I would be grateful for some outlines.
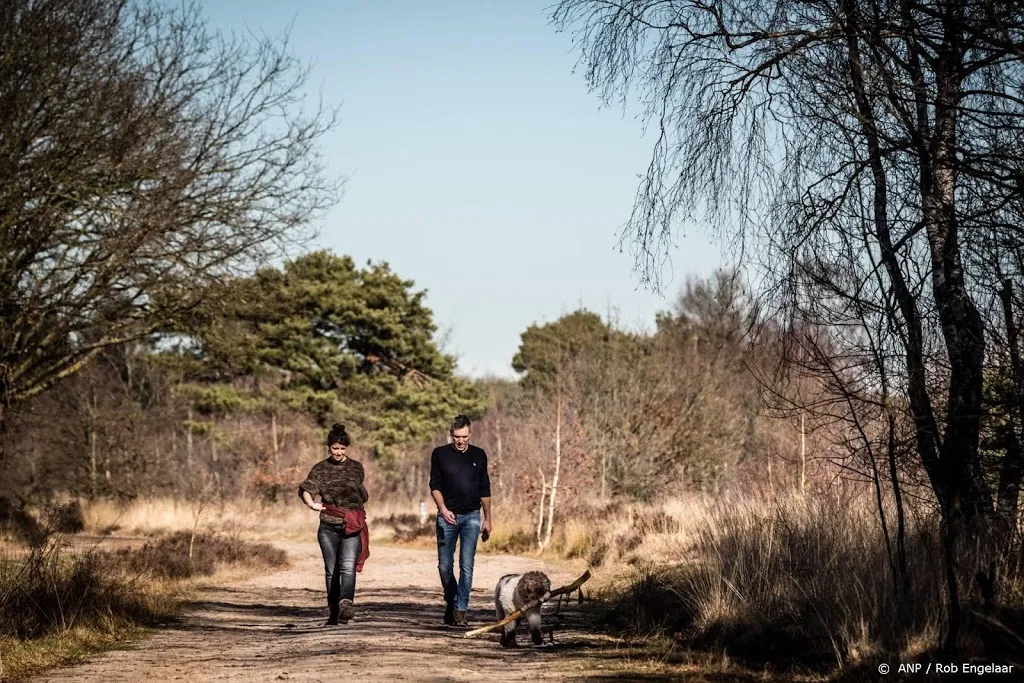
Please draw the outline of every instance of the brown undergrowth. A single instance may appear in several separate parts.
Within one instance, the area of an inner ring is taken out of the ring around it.
[[[17,680],[32,672],[57,665],[130,640],[144,633],[146,628],[176,617],[200,577],[215,577],[225,573],[254,572],[284,566],[287,562],[284,552],[265,544],[255,544],[229,537],[181,532],[153,539],[140,546],[108,552],[73,542],[77,539],[56,529],[62,528],[51,514],[47,519],[17,526],[8,525],[0,545],[0,681]]]

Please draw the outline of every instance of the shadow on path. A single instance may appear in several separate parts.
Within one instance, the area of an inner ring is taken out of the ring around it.
[[[429,550],[381,546],[374,550],[372,567],[358,580],[355,619],[345,625],[326,627],[326,607],[322,585],[322,560],[314,543],[291,544],[292,567],[229,585],[200,589],[183,617],[158,628],[150,639],[36,679],[40,682],[71,680],[88,683],[148,680],[173,681],[322,681],[351,678],[367,683],[394,683],[398,681],[438,681],[464,683],[475,681],[678,681],[717,683],[758,679],[698,672],[684,675],[663,665],[647,651],[605,632],[587,605],[563,604],[555,616],[553,604],[545,608],[545,629],[553,627],[554,642],[546,635],[544,645],[533,647],[524,631],[517,649],[500,648],[497,632],[466,640],[463,630],[442,625],[443,608],[436,576],[430,569],[435,559]],[[505,573],[544,569],[555,582],[576,578],[579,567],[522,557],[477,556],[477,590],[473,591],[469,621],[475,627],[495,622],[486,591]]]

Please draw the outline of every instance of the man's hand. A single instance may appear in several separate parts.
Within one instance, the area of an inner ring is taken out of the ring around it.
[[[485,519],[481,525],[481,538],[483,542],[487,542],[489,538],[491,531],[491,523],[490,519]]]
[[[323,510],[323,505],[320,501],[315,501],[311,503],[310,502],[309,506],[311,510],[319,512]]]
[[[440,510],[440,513],[443,519],[449,524],[456,524],[456,517],[454,513],[445,507]]]

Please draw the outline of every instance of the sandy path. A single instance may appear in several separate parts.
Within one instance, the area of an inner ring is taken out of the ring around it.
[[[283,544],[294,564],[289,569],[221,587],[204,589],[185,618],[124,650],[108,652],[77,665],[52,671],[31,680],[100,682],[121,681],[330,681],[339,680],[378,681],[665,680],[635,673],[626,677],[612,641],[586,634],[574,609],[563,610],[554,644],[503,652],[494,634],[471,640],[461,639],[461,632],[442,626],[435,551],[376,545],[357,583],[357,618],[347,625],[325,628],[321,559],[316,544]],[[574,580],[574,568],[519,557],[477,555],[470,622],[480,626],[493,620],[492,588],[503,573],[542,569],[548,572],[555,586]],[[520,644],[529,642],[528,634],[520,633]]]

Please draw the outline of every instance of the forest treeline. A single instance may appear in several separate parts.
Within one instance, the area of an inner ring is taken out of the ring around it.
[[[476,437],[491,453],[492,478],[504,506],[539,497],[557,474],[563,502],[587,498],[640,500],[688,490],[710,490],[742,472],[763,471],[770,456],[781,465],[797,456],[798,431],[766,413],[750,362],[758,322],[751,298],[734,273],[721,271],[707,279],[689,281],[674,309],[659,315],[652,331],[628,331],[590,311],[579,310],[524,330],[513,365],[521,380],[467,379],[455,373],[456,359],[439,348],[435,326],[423,292],[382,264],[357,267],[350,257],[317,251],[216,285],[180,325],[139,340],[105,347],[88,366],[9,411],[5,439],[5,492],[39,500],[67,494],[89,498],[211,495],[274,501],[291,494],[304,469],[323,454],[323,428],[336,421],[349,425],[378,497],[423,498],[429,449],[444,438],[447,421],[460,412],[477,419]],[[563,458],[556,474],[556,449]],[[760,349],[753,355],[771,363]]]
[[[883,465],[853,448],[842,424],[784,406],[786,396],[838,401],[844,397],[788,369],[787,333],[762,316],[738,273],[724,270],[686,282],[672,308],[658,315],[652,330],[628,330],[593,312],[581,309],[524,330],[512,365],[520,379],[468,379],[456,373],[456,359],[440,347],[426,293],[382,263],[357,267],[351,258],[320,250],[216,284],[177,326],[135,341],[107,346],[86,367],[8,411],[4,439],[4,492],[9,498],[40,501],[68,495],[85,498],[206,497],[274,502],[291,497],[306,468],[324,453],[323,430],[334,421],[348,424],[377,499],[425,499],[429,449],[444,440],[447,422],[458,412],[474,417],[476,440],[489,451],[496,498],[504,508],[537,511],[612,500],[639,501],[736,488],[821,489],[842,478],[871,483]],[[993,483],[998,479],[1012,421],[1006,396],[1007,377],[991,370],[984,444]],[[867,427],[881,438],[887,424],[880,419]],[[907,466],[908,488],[920,473]]]

